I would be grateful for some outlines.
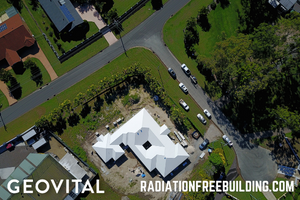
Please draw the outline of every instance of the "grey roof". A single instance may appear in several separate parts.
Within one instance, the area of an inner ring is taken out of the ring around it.
[[[37,141],[37,142],[32,145],[32,146],[35,150],[44,145],[45,143],[46,145],[46,140],[43,138]]]
[[[280,4],[286,8],[288,10],[290,10],[297,1],[298,0],[280,0]]]
[[[35,130],[33,129],[31,130],[27,133],[22,136],[23,140],[26,141],[37,134]]]
[[[297,3],[296,2],[293,8],[293,10],[299,13],[300,13],[300,5]]]
[[[15,8],[15,6],[14,8],[13,6],[9,8],[5,11],[9,18],[13,17],[14,15],[18,14],[18,12]]]
[[[79,15],[70,1],[68,0],[61,1],[57,0],[39,0],[40,3],[47,14],[51,20],[58,30],[60,32],[70,24],[70,28],[69,31],[70,31],[78,25],[82,23],[83,23],[83,21]]]

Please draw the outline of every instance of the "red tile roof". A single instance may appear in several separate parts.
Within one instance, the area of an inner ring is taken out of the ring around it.
[[[21,18],[19,14],[17,14],[0,24],[0,26],[4,24],[6,24],[7,28],[1,32],[0,33],[0,60],[4,59],[5,58],[10,66],[11,66],[16,63],[22,61],[17,53],[17,51],[26,46],[27,47],[32,46],[35,42],[35,40],[27,29],[27,27],[25,23]]]

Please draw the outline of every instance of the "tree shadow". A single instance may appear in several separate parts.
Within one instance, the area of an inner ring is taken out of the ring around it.
[[[99,112],[100,111],[102,106],[103,106],[104,100],[98,96],[97,95],[96,101],[94,103],[94,108],[93,106],[94,111]]]
[[[21,13],[21,11],[23,7],[23,5],[22,0],[7,0],[8,3],[11,4]]]
[[[58,119],[54,128],[55,130],[58,134],[59,135],[61,135],[64,131],[66,128],[66,120],[60,116],[60,118]]]
[[[22,86],[21,88],[20,83],[18,83],[15,77],[11,77],[10,81],[9,86],[8,86],[11,93],[15,99],[20,99],[22,95]]]
[[[91,105],[90,107],[87,103],[85,104],[84,105],[80,113],[81,117],[84,118],[91,112]]]
[[[220,4],[223,9],[228,7],[230,4],[229,0],[220,0]]]
[[[238,26],[239,32],[241,32],[247,34],[253,32],[254,28],[257,28],[260,24],[264,22],[270,24],[277,21],[278,20],[280,16],[277,11],[277,10],[272,7],[268,2],[269,1],[255,1],[241,0],[242,10],[243,11],[237,10],[239,19],[239,28]]]
[[[160,10],[163,6],[162,0],[151,0],[152,8],[155,10]]]
[[[78,114],[74,112],[73,114],[69,116],[68,121],[68,122],[71,127],[76,126],[79,122],[80,118]]]
[[[85,20],[83,23],[77,26],[70,32],[67,31],[67,29],[59,33],[56,32],[58,32],[56,28],[54,29],[55,35],[57,38],[61,38],[62,41],[66,42],[75,41],[79,41],[84,40],[86,39],[86,35],[89,30],[90,30],[89,23]],[[57,37],[58,33],[60,35]]]
[[[28,3],[32,6],[32,10],[34,11],[38,11],[37,10],[39,6],[39,4],[38,0],[30,0],[30,3]]]
[[[207,16],[203,17],[201,17],[198,21],[197,19],[198,24],[202,29],[204,32],[208,32],[210,30],[211,26],[211,25],[208,20]]]
[[[26,69],[24,67],[23,62],[19,62],[15,64],[12,66],[12,68],[16,75],[17,74],[22,75],[25,71]]]
[[[43,83],[43,77],[41,71],[39,67],[35,66],[36,67],[32,67],[30,68],[31,72],[31,78],[34,82],[35,80],[36,86],[41,86]]]

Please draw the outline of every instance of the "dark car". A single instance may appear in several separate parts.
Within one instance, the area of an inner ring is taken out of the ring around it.
[[[206,139],[199,145],[200,150],[204,150],[209,143],[209,141],[210,140]]]
[[[224,179],[225,177],[225,173],[223,172],[221,172],[219,178],[216,180],[220,181]]]
[[[190,78],[192,82],[192,83],[197,84],[197,78],[195,76],[191,75],[190,74]]]
[[[176,74],[172,68],[169,68],[168,71],[173,78],[176,78]]]

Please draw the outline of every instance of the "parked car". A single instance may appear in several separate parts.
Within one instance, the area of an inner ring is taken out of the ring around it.
[[[233,144],[229,138],[225,135],[222,136],[222,137],[225,142],[229,144],[227,145],[231,147],[233,146]]]
[[[181,67],[186,74],[186,75],[190,76],[191,74],[190,70],[188,68],[185,64],[182,64]]]
[[[197,118],[204,124],[206,124],[206,120],[204,118],[201,114],[197,114]]]
[[[200,150],[204,150],[209,143],[209,141],[210,140],[206,139],[199,145]]]
[[[203,111],[205,115],[209,118],[211,118],[211,115],[207,109],[203,109],[205,110]]]
[[[179,86],[184,93],[187,93],[188,91],[188,90],[184,84],[182,83],[180,83]]]
[[[191,75],[190,74],[190,78],[192,82],[192,83],[197,84],[197,78],[195,76]]]
[[[168,68],[168,71],[173,78],[176,78],[176,74],[172,68]]]
[[[179,102],[182,107],[187,111],[189,110],[189,106],[185,103],[183,99],[180,99]]]
[[[216,180],[220,181],[224,179],[225,177],[225,173],[223,172],[221,172],[219,178]]]

